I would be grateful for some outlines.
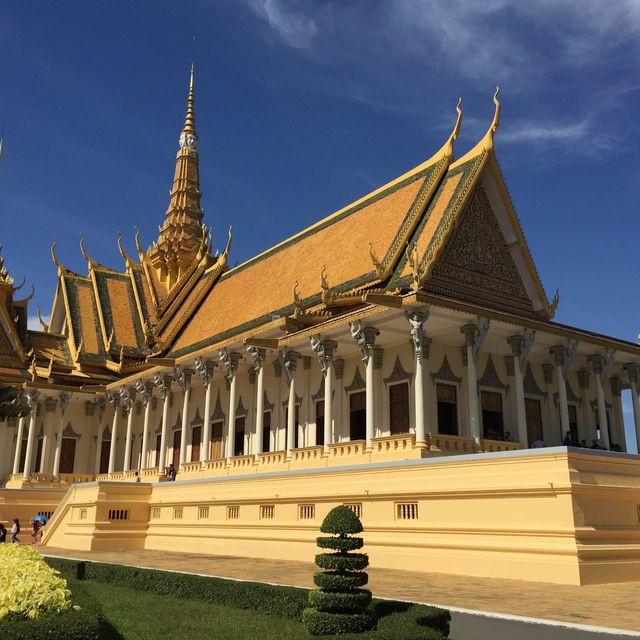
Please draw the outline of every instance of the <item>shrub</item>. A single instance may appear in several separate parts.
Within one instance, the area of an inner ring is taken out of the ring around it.
[[[14,544],[2,544],[0,548],[0,604],[0,619],[14,616],[34,619],[45,613],[57,613],[67,610],[71,607],[70,592],[64,579],[59,576],[58,572],[51,568],[32,547]]]
[[[99,605],[80,582],[68,578],[68,585],[72,591],[71,600],[73,607],[60,613],[44,613],[33,619],[16,616],[9,616],[0,620],[0,639],[5,640],[74,640],[110,640],[120,637],[106,621],[102,615]]]
[[[187,574],[84,561],[75,561],[51,557],[46,557],[47,563],[59,569],[63,574],[79,578],[129,587],[137,590],[230,606],[235,608],[260,612],[277,617],[299,621],[306,605],[308,590],[294,587],[283,587],[253,582],[245,582],[228,579]]]
[[[326,553],[318,554],[315,559],[317,566],[328,571],[315,574],[314,581],[321,590],[309,592],[309,607],[303,612],[303,621],[310,635],[358,633],[374,628],[376,622],[375,615],[367,608],[372,598],[369,590],[358,588],[366,585],[369,576],[361,571],[368,566],[368,554],[350,552],[363,546],[361,538],[352,538],[352,534],[361,532],[363,528],[359,519],[352,510],[344,506],[339,506],[331,510],[321,525],[321,532],[334,534],[330,537],[318,537],[317,542],[320,547],[326,549],[335,549],[335,553]]]

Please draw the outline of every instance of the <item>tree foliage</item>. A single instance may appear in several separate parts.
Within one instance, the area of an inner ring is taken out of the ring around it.
[[[0,421],[10,418],[16,418],[24,416],[30,412],[30,408],[20,389],[5,385],[0,384]]]

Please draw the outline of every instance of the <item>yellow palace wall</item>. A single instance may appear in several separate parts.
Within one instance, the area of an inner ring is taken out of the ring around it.
[[[559,448],[517,451],[341,467],[150,484],[100,482],[74,486],[47,528],[45,544],[72,549],[152,549],[311,561],[317,551],[314,541],[325,513],[338,504],[348,504],[359,510],[365,529],[365,542],[372,566],[572,584],[583,584],[640,579],[640,527],[638,509],[640,502],[640,459],[636,456]]]

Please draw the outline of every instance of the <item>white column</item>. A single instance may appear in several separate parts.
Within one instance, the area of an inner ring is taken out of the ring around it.
[[[323,430],[324,452],[328,453],[329,449],[329,445],[333,443],[333,433],[332,429],[333,415],[332,409],[333,407],[333,386],[334,366],[331,358],[332,354],[328,357],[326,368],[324,375],[324,423]],[[325,341],[329,343],[334,341]]]
[[[123,469],[124,473],[130,470],[130,466],[133,424],[134,404],[132,397],[132,391],[135,398],[135,389],[128,389],[124,387],[120,389],[121,402],[127,417],[127,425]]]
[[[343,424],[347,424],[347,419],[343,416],[344,412],[344,401],[345,397],[344,384],[344,359],[340,358],[334,360],[333,365],[333,371],[335,375],[336,387],[335,400],[335,404],[333,408],[333,417],[331,427],[331,438],[330,442],[334,443],[339,441],[342,435],[339,431],[339,425]]]
[[[22,416],[19,420],[16,439],[16,445],[12,473],[13,475],[17,475],[19,472],[19,465],[20,461],[21,449],[23,437],[24,425],[26,421],[26,417]]]
[[[414,395],[415,421],[415,441],[416,446],[426,446],[426,413],[424,387],[424,368],[423,364],[424,350],[424,324],[429,315],[427,311],[416,311],[405,314],[410,325],[410,333],[414,348],[415,368]]]
[[[554,356],[554,360],[556,371],[561,431],[561,440],[565,437],[566,432],[570,430],[566,384],[566,369],[568,365],[567,358],[567,348],[563,345],[556,345],[550,351]]]
[[[583,438],[589,444],[595,433],[595,429],[592,425],[592,413],[589,399],[590,379],[590,373],[586,368],[582,368],[577,371],[578,382],[581,393],[582,415],[582,428],[578,430],[578,445]]]
[[[215,364],[212,360],[203,361],[202,358],[196,358],[195,363],[195,372],[198,375],[205,390],[205,400],[203,421],[202,438],[200,452],[200,461],[202,462],[209,459],[211,448],[211,405],[213,386],[213,375]]]
[[[600,354],[593,354],[587,358],[593,369],[596,385],[596,396],[598,416],[598,420],[600,427],[600,436],[606,449],[610,449],[609,433],[603,384],[604,370],[604,357]]]
[[[319,335],[309,337],[310,341],[311,347],[319,361],[324,379],[324,410],[323,445],[324,453],[328,453],[329,449],[329,445],[333,443],[333,432],[332,428],[333,416],[333,378],[335,374],[333,362],[333,358],[334,352],[337,347],[337,343],[332,340],[321,340]],[[317,444],[317,430],[316,433],[316,442],[313,444]]]
[[[234,451],[235,424],[236,420],[236,378],[238,362],[242,356],[236,352],[228,353],[224,348],[219,351],[220,363],[225,369],[230,384],[229,395],[229,407],[228,418],[226,428],[226,455],[227,459],[233,457]]]
[[[47,465],[47,461],[49,457],[49,452],[51,437],[54,432],[54,417],[57,400],[51,397],[47,397],[44,401],[44,417],[43,440],[40,462],[40,472],[44,474],[48,473]]]
[[[283,366],[279,357],[273,362],[275,379],[275,390],[276,394],[271,426],[271,432],[273,439],[273,447],[270,447],[270,450],[277,451],[283,450],[286,446],[286,424],[285,427],[285,443],[282,442],[281,434],[283,421],[282,390],[282,372]]]
[[[108,400],[113,412],[109,460],[108,469],[108,473],[112,474],[115,470],[116,446],[117,438],[118,414],[119,406],[119,398],[113,393],[108,393],[107,396]]]
[[[186,460],[189,419],[189,413],[190,391],[191,377],[194,372],[190,369],[185,369],[182,371],[183,381],[183,406],[181,432],[180,463],[181,466],[185,464]]]
[[[253,346],[248,346],[247,350],[253,361],[254,368],[256,372],[256,413],[255,422],[254,455],[259,456],[263,451],[263,444],[264,392],[264,363],[266,355],[266,350]]]
[[[467,392],[469,432],[474,441],[477,448],[481,449],[481,434],[478,395],[476,362],[477,354],[481,341],[481,334],[479,328],[474,324],[467,324],[460,328],[461,333],[465,335],[465,345],[467,360]]]
[[[624,368],[627,372],[630,381],[632,405],[633,411],[635,429],[636,435],[637,449],[640,453],[640,402],[639,398],[640,378],[640,365],[633,363],[627,363]]]
[[[102,443],[106,424],[105,421],[105,415],[104,404],[97,407],[98,413],[98,427],[96,447],[94,466],[94,474],[97,476],[100,472],[100,466],[102,450]]]
[[[136,381],[136,390],[141,399],[144,409],[143,428],[141,448],[140,459],[140,468],[144,469],[148,468],[148,437],[149,431],[152,400],[153,386],[151,383],[145,383],[140,380]]]
[[[529,446],[526,418],[526,412],[523,379],[523,336],[517,334],[506,338],[512,349],[516,410],[517,440],[525,447]]]
[[[375,400],[374,395],[375,391],[374,368],[374,353],[375,339],[379,332],[376,328],[370,326],[362,327],[360,321],[350,322],[350,329],[352,337],[361,352],[362,359],[366,364],[366,385],[365,389],[366,399],[366,448],[372,448],[372,441],[375,436]]]
[[[296,400],[295,373],[297,366],[297,361],[301,354],[294,351],[288,351],[283,354],[283,365],[289,384],[289,392],[287,410],[286,450],[287,456],[291,456],[291,452],[295,447],[295,431],[296,427],[295,420]]]
[[[23,472],[23,480],[30,480],[33,466],[33,454],[35,438],[37,411],[37,401],[38,393],[36,390],[28,392],[27,397],[31,411],[29,418],[28,438],[26,447],[25,464]]]
[[[158,373],[154,377],[154,384],[158,390],[162,403],[162,424],[161,439],[158,463],[158,471],[164,474],[166,465],[166,453],[169,424],[169,395],[172,379],[170,376],[162,376]]]
[[[59,417],[58,430],[56,434],[56,443],[54,455],[53,472],[53,476],[56,481],[59,477],[59,474],[62,438],[64,429],[64,416],[66,408],[71,397],[70,393],[62,392],[59,399],[60,405],[60,413]]]

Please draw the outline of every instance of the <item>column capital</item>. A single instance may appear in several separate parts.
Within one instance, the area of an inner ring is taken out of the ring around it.
[[[253,370],[259,371],[263,367],[266,357],[266,349],[258,347],[251,345],[247,345],[246,349],[249,355],[253,362]]]
[[[242,356],[239,352],[228,352],[225,348],[217,350],[220,363],[226,372],[226,377],[229,379],[233,378],[237,372],[238,363]]]
[[[554,362],[556,366],[562,367],[563,376],[566,376],[566,372],[574,357],[577,350],[578,342],[575,340],[568,340],[565,345],[555,345],[548,350],[554,357]]]
[[[114,413],[119,405],[119,395],[115,392],[111,391],[107,391],[105,395],[107,400]],[[158,375],[160,374],[155,374]]]
[[[180,387],[183,394],[190,385],[193,370],[189,368],[181,367],[176,365],[174,368],[174,373],[173,377]]]
[[[429,316],[428,310],[418,310],[416,311],[405,312],[405,316],[410,326],[410,335],[416,359],[427,358],[431,340],[424,336],[424,324]]]
[[[168,375],[161,375],[160,373],[156,373],[153,378],[153,383],[159,393],[161,399],[164,401],[167,399],[173,381],[173,377]]]
[[[623,368],[627,373],[629,380],[633,385],[634,382],[637,386],[640,382],[640,365],[636,363],[626,363]]]
[[[299,353],[295,351],[286,350],[288,351],[280,352],[280,356],[285,373],[285,375],[290,382],[293,378],[294,373],[297,367],[297,360],[301,357]]]
[[[128,416],[133,406],[133,397],[135,397],[135,387],[124,387],[124,386],[119,389],[121,403],[124,413]]]
[[[478,324],[470,323],[464,325],[460,328],[460,332],[465,336],[465,347],[471,347],[473,350],[474,358],[476,357],[479,349],[487,335],[490,325],[490,319],[482,319],[478,318]]]
[[[590,364],[594,373],[601,375],[604,371],[604,356],[600,354],[593,354],[588,356],[587,360]]]
[[[319,362],[323,374],[327,372],[334,355],[334,351],[337,349],[337,344],[334,340],[326,339],[322,340],[319,335],[310,336],[310,345],[315,355]]]
[[[199,376],[202,386],[206,388],[213,374],[216,363],[212,360],[204,360],[200,356],[195,359],[195,373]]]
[[[154,387],[152,383],[148,382],[144,382],[141,380],[137,380],[135,384],[135,389],[141,400],[142,404],[146,407],[151,399]]]
[[[194,370],[190,368],[184,368],[182,371],[184,378],[185,389],[190,387],[192,377],[194,373]]]
[[[31,413],[35,410],[37,406],[37,400],[40,394],[36,389],[29,389],[25,394],[25,399],[29,406]],[[63,395],[65,394],[60,394]],[[70,394],[69,395],[70,398]]]
[[[376,337],[380,334],[379,330],[374,327],[368,326],[363,327],[360,320],[356,320],[349,323],[352,338],[360,350],[362,355],[362,360],[365,361],[372,355],[370,352],[374,346]]]
[[[520,357],[522,353],[522,349],[524,341],[524,336],[517,334],[508,337],[507,342],[511,347],[512,355],[516,357]]]
[[[623,386],[621,378],[617,376],[614,376],[609,379],[611,390],[612,396],[617,398],[621,397],[621,394]]]

